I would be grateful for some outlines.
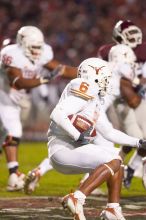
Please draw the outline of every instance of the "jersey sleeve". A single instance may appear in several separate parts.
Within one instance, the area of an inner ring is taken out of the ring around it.
[[[83,79],[78,78],[73,80],[66,86],[66,87],[61,97],[59,102],[53,111],[50,117],[57,125],[67,132],[69,136],[76,140],[79,138],[80,133],[72,124],[68,116],[72,114],[76,114],[82,111],[88,104],[88,100],[92,100],[92,99],[94,96],[94,94],[92,90],[93,88],[91,89],[89,84],[86,84],[88,83],[81,80]],[[83,85],[83,89],[82,87]]]
[[[96,126],[97,132],[98,130],[100,134],[106,139],[114,143],[120,144],[123,145],[127,145],[135,147],[138,145],[139,139],[137,138],[132,137],[124,133],[119,130],[113,128],[112,124],[108,121],[106,114],[103,111],[102,113],[98,119]]]
[[[79,79],[72,80],[71,83],[70,90],[69,92],[73,95],[81,98],[85,100],[90,100],[95,98],[98,94],[98,90],[95,86],[90,84],[82,79],[78,78]]]
[[[64,99],[60,102],[58,104],[52,112],[50,118],[60,127],[67,132],[69,136],[76,140],[79,138],[80,133],[72,124],[68,117],[68,115],[74,114],[80,111],[85,104],[87,102],[84,100],[79,98],[72,95],[70,95]]]

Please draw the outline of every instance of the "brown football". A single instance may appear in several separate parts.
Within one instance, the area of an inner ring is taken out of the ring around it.
[[[129,107],[134,108],[138,107],[138,105],[139,105],[141,101],[141,97],[138,95],[134,89],[134,88],[131,81],[128,80],[124,78],[122,78],[120,84],[121,95],[123,99],[124,99],[129,106]]]
[[[95,137],[96,135],[96,129],[94,127],[94,123],[83,116],[82,115],[78,115],[74,114],[75,115],[69,115],[68,117],[71,121],[75,128],[81,133],[89,129],[89,127],[93,126],[93,128],[90,134],[92,136],[90,137]]]

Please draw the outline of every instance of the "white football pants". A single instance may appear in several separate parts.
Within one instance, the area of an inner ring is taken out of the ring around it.
[[[49,152],[51,163],[54,168],[55,169],[60,172],[66,174],[78,174],[90,172],[94,170],[97,167],[102,164],[109,162],[114,159],[120,159],[119,154],[119,149],[106,146],[90,144],[81,146],[81,147],[74,148],[74,146],[68,142],[65,141],[54,137],[54,139],[53,139],[48,142]]]

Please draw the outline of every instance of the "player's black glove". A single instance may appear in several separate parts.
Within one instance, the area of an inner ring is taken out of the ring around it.
[[[64,68],[64,66],[63,65],[59,65],[52,71],[51,71],[49,75],[44,77],[40,77],[40,83],[43,84],[47,84],[50,80],[54,79],[58,76],[60,75]]]
[[[93,141],[93,137],[91,137],[91,134],[90,136],[92,129],[93,131],[93,126],[90,126],[92,127],[88,127],[90,128],[88,129],[80,134],[80,135],[77,141],[80,145],[84,145],[89,144],[92,139]]]
[[[140,139],[138,144],[139,148],[141,148],[146,149],[146,140],[142,139]]]

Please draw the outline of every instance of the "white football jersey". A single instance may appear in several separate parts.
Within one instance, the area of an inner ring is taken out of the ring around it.
[[[64,90],[58,103],[52,113],[50,117],[52,120],[52,122],[50,126],[49,134],[52,135],[57,135],[61,137],[71,136],[74,140],[78,139],[79,133],[74,127],[71,123],[67,116],[73,114],[79,114],[87,118],[87,119],[95,122],[99,116],[101,108],[102,108],[100,102],[98,94],[98,86],[92,85],[88,83],[88,81],[81,78],[76,78],[69,83]]]
[[[21,47],[20,48],[18,44],[12,44],[14,45],[9,45],[5,47],[1,50],[1,63],[2,65],[6,65],[11,67],[15,67],[21,70],[22,72],[23,77],[29,79],[36,77],[39,77],[45,70],[44,65],[46,64],[53,59],[54,55],[51,46],[45,44],[44,47],[41,57],[34,63],[33,63],[25,56]],[[17,90],[13,88],[11,88],[10,91],[10,98],[17,104],[19,104],[19,101],[23,98],[25,98],[26,92],[26,90],[25,89]]]
[[[111,104],[118,98],[120,97],[120,81],[122,77],[126,78],[130,80],[133,80],[134,76],[134,73],[133,66],[127,63],[121,63],[123,62],[115,64],[110,63],[110,67],[112,72],[112,78],[111,78],[109,87],[105,100],[104,106],[105,112]]]
[[[146,62],[145,62],[142,67],[142,71],[143,77],[145,77],[146,79]]]

